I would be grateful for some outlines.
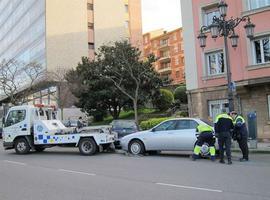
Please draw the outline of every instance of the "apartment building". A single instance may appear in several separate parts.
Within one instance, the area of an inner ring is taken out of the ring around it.
[[[270,139],[270,39],[270,25],[269,21],[270,13],[270,1],[266,0],[226,0],[228,7],[227,20],[231,17],[239,17],[250,16],[251,21],[256,25],[254,38],[251,39],[247,38],[244,27],[245,23],[238,26],[235,30],[239,37],[238,47],[234,48],[229,44],[229,54],[231,69],[232,80],[235,84],[234,99],[234,107],[247,118],[248,114],[252,112],[257,114],[257,121],[258,139]],[[185,48],[186,78],[189,101],[189,111],[191,116],[195,116],[203,118],[215,118],[222,108],[228,108],[227,66],[225,60],[224,42],[222,38],[212,39],[210,33],[207,33],[207,43],[206,48],[202,49],[197,38],[201,26],[211,24],[214,16],[219,17],[218,0],[192,0],[190,1],[182,1],[182,10]]]
[[[13,59],[27,63],[34,61],[43,65],[45,71],[53,72],[58,68],[70,69],[76,67],[82,56],[88,56],[94,59],[94,53],[101,45],[120,40],[129,40],[132,44],[142,48],[141,5],[139,0],[55,0],[0,0],[0,61],[4,60]],[[56,87],[43,88],[33,95],[33,103],[57,104],[58,103],[49,96],[58,92]],[[0,101],[6,98],[2,94]]]
[[[168,32],[161,29],[150,32],[143,35],[144,57],[146,57],[150,54],[154,54],[158,59],[154,64],[157,72],[162,76],[169,77],[172,81],[173,85],[181,84],[185,83],[185,74],[184,70],[185,66],[183,46],[182,28],[178,28],[178,29]]]

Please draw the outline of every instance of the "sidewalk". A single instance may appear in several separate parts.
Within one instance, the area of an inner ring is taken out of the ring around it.
[[[270,142],[258,142],[257,144],[257,148],[249,148],[249,152],[252,153],[269,153],[270,155]],[[235,152],[240,152],[240,150],[238,145],[236,142],[235,147],[232,148],[232,151]]]

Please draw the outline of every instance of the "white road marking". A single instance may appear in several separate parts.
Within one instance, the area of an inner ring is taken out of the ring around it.
[[[18,162],[7,160],[3,160],[4,162],[18,165],[22,165],[25,166],[26,164],[27,163]]]
[[[172,187],[182,188],[186,189],[199,190],[212,192],[216,192],[220,193],[223,192],[222,190],[218,190],[206,188],[194,187],[190,186],[178,185],[163,183],[155,183],[158,185]]]
[[[59,171],[71,173],[85,175],[90,176],[94,176],[97,174],[82,172],[69,170],[63,169],[58,169]]]

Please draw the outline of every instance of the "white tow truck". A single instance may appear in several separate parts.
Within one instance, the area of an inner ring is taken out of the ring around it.
[[[26,154],[33,150],[40,152],[47,148],[55,146],[63,146],[78,147],[81,154],[84,155],[92,155],[101,150],[110,146],[114,142],[115,136],[111,131],[110,126],[88,127],[78,130],[75,128],[66,128],[61,121],[56,119],[56,112],[54,107],[39,105],[35,106],[25,105],[23,106],[15,106],[9,109],[4,121],[3,136],[3,145],[5,149],[15,149],[17,154]]]

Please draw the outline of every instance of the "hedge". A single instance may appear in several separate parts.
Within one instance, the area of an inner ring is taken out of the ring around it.
[[[147,130],[152,128],[162,122],[170,118],[166,117],[164,118],[154,118],[144,121],[143,120],[140,124],[141,129],[143,130]]]

